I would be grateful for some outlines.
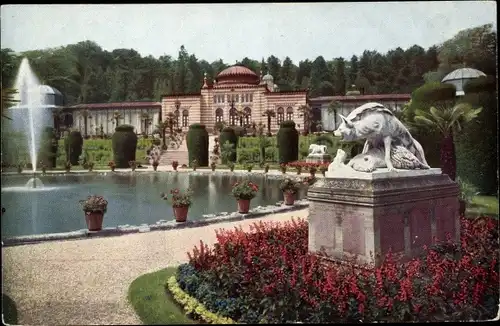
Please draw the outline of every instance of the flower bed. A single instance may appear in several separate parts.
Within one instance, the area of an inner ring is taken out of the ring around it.
[[[240,229],[217,231],[217,244],[212,247],[202,243],[189,254],[189,263],[180,266],[176,276],[178,284],[182,290],[200,302],[211,312],[240,323],[332,322],[414,321],[473,320],[493,318],[496,314],[499,297],[498,257],[499,253],[497,223],[487,217],[478,222],[461,219],[462,235],[460,244],[444,243],[425,249],[425,254],[420,258],[404,263],[395,261],[389,253],[382,265],[375,269],[354,266],[350,264],[335,264],[308,253],[308,221],[300,220],[282,224],[259,222],[247,234]]]
[[[300,167],[304,170],[302,171],[307,171],[312,167],[314,167],[318,169],[323,166],[327,168],[330,163],[331,162],[323,163],[308,163],[304,161],[295,161],[293,162],[287,163],[287,166],[294,168],[301,166]]]

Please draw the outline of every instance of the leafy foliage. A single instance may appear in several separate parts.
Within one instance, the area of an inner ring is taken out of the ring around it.
[[[461,240],[459,244],[446,241],[424,249],[423,255],[408,262],[397,261],[390,252],[380,267],[372,267],[330,263],[308,252],[308,222],[303,220],[281,223],[260,221],[252,226],[248,233],[239,228],[216,231],[217,242],[210,247],[202,242],[188,253],[189,263],[181,266],[176,277],[181,289],[198,300],[210,311],[240,323],[309,323],[390,322],[416,322],[489,319],[496,315],[499,297],[498,278],[498,232],[495,221],[490,218],[483,218],[473,221],[461,218]]]
[[[209,166],[209,134],[204,125],[200,124],[192,124],[189,128],[187,135],[187,144],[188,150],[189,162],[197,161],[197,166]]]

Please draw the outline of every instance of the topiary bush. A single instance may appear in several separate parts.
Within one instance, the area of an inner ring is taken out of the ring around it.
[[[225,144],[227,140],[229,143],[234,144],[234,148],[236,149],[237,147],[238,142],[238,138],[233,128],[229,127],[225,127],[221,132],[219,136],[220,142],[220,144]],[[236,150],[235,150],[233,154],[229,156],[229,161],[232,162],[236,162],[237,155],[236,154]],[[224,164],[228,163],[224,159],[222,162]]]
[[[83,138],[80,131],[71,131],[68,136],[64,140],[64,148],[66,155],[66,161],[70,161],[73,166],[79,165],[79,158],[82,153],[83,145]]]
[[[496,95],[496,80],[491,77],[483,77],[468,82],[464,87],[465,96],[460,99],[460,102],[468,103],[474,107],[481,107],[484,109],[475,120],[465,125],[461,133],[455,138],[457,163],[457,174],[460,178],[473,185],[477,188],[479,192],[486,194],[496,194],[498,187],[497,169],[498,165],[497,149],[498,137],[497,131],[498,125],[497,121],[498,113],[498,109]]]
[[[290,162],[297,161],[299,156],[299,134],[295,127],[295,122],[290,120],[281,123],[280,128],[277,135],[277,141],[279,148],[279,156],[278,160],[280,164]]]
[[[137,144],[138,140],[137,136],[134,131],[134,127],[130,125],[120,125],[115,128],[115,132],[112,137],[112,145],[114,161],[117,168],[129,168],[129,161],[135,161]]]
[[[193,160],[197,160],[198,166],[205,167],[209,165],[209,135],[205,125],[201,124],[192,124],[189,128],[186,142],[188,149],[189,163],[190,167]]]

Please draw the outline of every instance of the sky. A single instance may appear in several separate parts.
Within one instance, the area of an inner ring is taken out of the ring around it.
[[[1,48],[10,48],[17,52],[63,46],[86,40],[94,41],[107,51],[119,48],[135,49],[143,56],[152,55],[156,57],[163,55],[177,57],[180,46],[184,45],[188,53],[210,62],[221,59],[230,65],[246,57],[258,60],[274,55],[282,61],[287,55],[296,63],[305,59],[313,60],[320,55],[328,60],[341,56],[348,59],[353,55],[361,55],[364,50],[376,50],[383,53],[398,47],[405,49],[417,44],[425,48],[441,43],[457,34],[460,30],[490,23],[496,28],[496,1],[423,1],[419,2],[377,2],[312,3],[182,4],[72,5],[1,5]]]

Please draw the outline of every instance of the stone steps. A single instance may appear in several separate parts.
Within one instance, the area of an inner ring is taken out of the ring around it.
[[[188,165],[188,151],[186,150],[167,150],[161,155],[160,160],[160,165],[164,166],[169,165],[175,160],[178,161],[180,167],[183,163],[184,164]]]

